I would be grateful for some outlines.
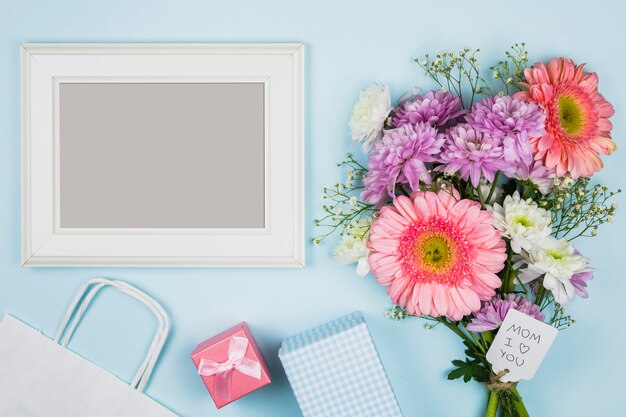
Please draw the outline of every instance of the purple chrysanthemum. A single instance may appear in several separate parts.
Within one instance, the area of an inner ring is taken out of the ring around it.
[[[504,147],[504,157],[506,161],[519,164],[529,165],[533,160],[531,151],[530,138],[539,137],[545,135],[545,117],[538,105],[508,96],[494,96],[489,97],[474,105],[465,119],[474,129],[502,139]]]
[[[585,271],[572,275],[570,282],[573,286],[575,290],[576,294],[582,298],[588,298],[588,293],[586,288],[587,286],[587,282],[593,278],[593,271]]]
[[[460,98],[450,93],[439,90],[440,91],[430,91],[425,94],[406,101],[399,105],[395,110],[395,114],[392,119],[392,126],[396,128],[406,124],[428,123],[433,126],[443,126],[449,121],[465,113],[462,107]]]
[[[407,124],[395,129],[386,131],[383,137],[375,146],[369,158],[368,166],[369,170],[364,181],[364,190],[361,196],[366,203],[378,204],[386,195],[393,196],[396,183],[408,183],[412,190],[419,189],[419,182],[431,183],[431,178],[425,163],[435,161],[433,155],[439,153],[446,137],[427,123],[419,123],[415,125]]]
[[[448,132],[448,137],[439,158],[444,165],[437,168],[441,171],[458,173],[465,180],[471,182],[474,187],[478,187],[481,177],[486,178],[489,182],[493,182],[497,170],[510,169],[512,164],[504,160],[503,156],[504,150],[501,138],[477,131],[468,124],[461,124],[451,128]]]
[[[522,181],[529,181],[533,183],[543,195],[548,194],[554,185],[555,169],[549,170],[542,164],[544,163],[540,160],[533,160],[530,165],[521,164],[514,172],[507,173],[508,176]]]
[[[502,323],[509,310],[513,309],[541,321],[545,318],[543,313],[541,313],[539,306],[532,303],[527,299],[521,296],[517,296],[509,293],[505,299],[495,297],[491,300],[483,302],[481,308],[478,312],[474,313],[474,317],[471,322],[466,326],[468,330],[474,332],[483,332],[497,329]]]

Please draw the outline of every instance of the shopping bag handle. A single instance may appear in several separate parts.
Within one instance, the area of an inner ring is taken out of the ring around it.
[[[117,280],[109,280],[101,278],[96,278],[85,284],[85,289],[79,292],[76,299],[80,301],[79,308],[75,311],[74,320],[61,341],[62,346],[66,346],[92,300],[100,289],[106,286],[111,286],[134,297],[149,307],[159,322],[159,326],[147,355],[130,385],[140,391],[143,391],[148,382],[166,339],[169,332],[169,319],[161,306],[152,298],[135,287],[125,282]],[[88,292],[81,301],[79,294]]]
[[[147,384],[169,334],[170,324],[169,318],[161,305],[154,299],[135,287],[123,281],[100,278],[95,278],[86,282],[76,295],[68,308],[54,340],[62,346],[67,346],[90,303],[98,292],[103,288],[109,286],[117,289],[127,294],[141,302],[149,308],[157,319],[158,327],[147,354],[135,376],[129,385],[142,392]]]

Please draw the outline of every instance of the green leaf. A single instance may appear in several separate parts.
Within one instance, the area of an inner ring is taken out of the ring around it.
[[[449,372],[448,379],[451,380],[462,378],[464,382],[468,382],[473,379],[479,382],[484,382],[488,379],[489,372],[478,359],[472,359],[466,358],[466,360],[453,360],[452,363],[455,368]]]

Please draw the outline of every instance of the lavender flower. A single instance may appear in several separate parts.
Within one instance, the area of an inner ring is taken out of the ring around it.
[[[504,147],[504,157],[507,162],[513,162],[519,165],[530,165],[533,159],[531,152],[530,138],[543,136],[545,132],[544,125],[545,117],[537,105],[509,96],[494,96],[485,99],[473,106],[471,112],[464,118],[476,130],[502,139]]]
[[[505,169],[511,169],[512,164],[505,161],[503,157],[504,150],[501,138],[477,131],[468,124],[460,124],[448,130],[448,137],[440,156],[440,160],[444,165],[437,168],[446,172],[456,172],[465,180],[471,182],[474,187],[478,187],[481,177],[486,178],[489,182],[493,182],[497,171]]]
[[[407,124],[427,123],[433,126],[443,126],[449,121],[467,112],[462,109],[461,99],[450,93],[439,90],[440,91],[430,91],[425,94],[404,102],[395,109],[395,114],[392,120],[392,126],[397,127]]]
[[[386,195],[393,196],[396,183],[408,183],[413,190],[418,189],[420,180],[426,183],[431,183],[431,178],[425,163],[435,161],[434,155],[439,153],[446,137],[438,132],[435,128],[425,123],[418,123],[415,125],[407,124],[395,129],[386,131],[383,137],[375,146],[369,158],[368,166],[369,170],[364,181],[364,190],[361,196],[366,203],[378,204]]]
[[[593,271],[586,271],[580,272],[575,274],[571,276],[570,282],[573,286],[575,290],[576,294],[582,298],[588,298],[588,293],[586,288],[587,286],[587,282],[593,278]]]
[[[530,165],[520,164],[515,171],[505,173],[508,176],[523,181],[528,181],[533,183],[543,195],[548,194],[554,185],[554,181],[555,169],[549,170],[543,165],[542,160],[533,160]]]
[[[541,312],[539,306],[532,303],[527,299],[521,296],[517,296],[509,293],[505,299],[495,297],[489,301],[483,302],[482,307],[478,312],[474,313],[474,317],[470,323],[466,326],[469,331],[476,332],[483,332],[497,329],[502,323],[509,310],[513,309],[541,321],[545,318]]]

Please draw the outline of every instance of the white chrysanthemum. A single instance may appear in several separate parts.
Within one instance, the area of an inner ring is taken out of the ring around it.
[[[576,291],[571,279],[575,274],[589,270],[588,265],[589,260],[577,252],[571,243],[564,239],[557,239],[551,236],[543,241],[543,247],[533,249],[522,255],[521,259],[514,266],[527,265],[519,270],[519,279],[525,284],[544,275],[543,286],[552,292],[558,303],[565,305],[575,297]]]
[[[357,264],[356,272],[358,276],[363,277],[369,273],[370,269],[368,260],[369,254],[368,242],[369,240],[369,231],[372,221],[372,217],[364,217],[350,225],[346,234],[343,236],[341,241],[334,251],[334,258],[338,263],[345,264]]]
[[[391,101],[388,88],[385,84],[372,84],[368,89],[360,92],[359,99],[353,108],[349,124],[354,142],[363,142],[362,147],[365,153],[372,149],[373,145],[381,138],[386,119],[391,111]]]
[[[345,264],[351,264],[356,263],[357,265],[356,272],[358,276],[363,277],[370,271],[368,260],[369,250],[367,246],[367,239],[360,239],[354,236],[348,235],[347,234],[343,236],[341,241],[334,251],[334,258],[338,263]]]
[[[497,203],[493,205],[494,226],[499,229],[502,235],[510,240],[512,250],[516,253],[520,253],[523,249],[528,251],[537,247],[541,247],[542,243],[551,233],[551,217],[550,213],[536,204],[531,200],[523,200],[517,191],[512,195],[507,196],[504,201],[502,206]]]

